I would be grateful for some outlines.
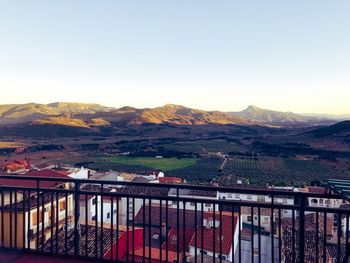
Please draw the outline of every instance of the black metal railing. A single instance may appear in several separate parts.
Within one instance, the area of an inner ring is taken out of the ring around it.
[[[0,180],[0,243],[2,251],[18,252],[93,259],[110,262],[207,262],[349,262],[350,250],[350,212],[341,196],[329,193],[323,194],[277,190],[232,188],[178,184],[137,183],[99,180],[80,180],[61,178],[49,178],[15,175],[1,175]]]

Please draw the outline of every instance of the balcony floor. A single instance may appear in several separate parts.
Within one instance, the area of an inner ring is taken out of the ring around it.
[[[26,254],[27,253],[1,251],[0,249],[0,262],[13,263],[66,263],[70,262],[75,263],[81,263],[94,262],[94,261],[89,260],[69,258],[63,257],[46,256],[42,255]]]

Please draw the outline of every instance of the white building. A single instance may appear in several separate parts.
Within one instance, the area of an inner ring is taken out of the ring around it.
[[[263,195],[248,193],[229,193],[219,192],[219,199],[226,200],[244,201],[251,202],[260,202],[271,203],[272,199],[271,195]],[[286,196],[274,196],[274,203],[276,204],[293,205],[294,203],[294,199],[292,196],[288,196],[288,191],[286,191]]]
[[[171,188],[169,191],[168,196],[171,197],[177,197],[177,191],[178,191],[178,196],[180,198],[191,198],[199,200],[201,199],[204,200],[212,200],[214,201],[219,199],[219,192],[217,191],[208,191],[189,189],[181,189]],[[184,202],[172,201],[169,202],[169,207],[172,208],[176,208],[190,210],[195,210],[197,205],[197,211],[201,211],[203,207],[203,212],[208,212],[213,211],[214,207],[214,204],[212,203],[207,202],[203,201],[203,203],[199,202],[200,201],[186,202],[184,206]],[[215,204],[215,209],[217,212],[219,208],[218,204]]]
[[[194,235],[189,245],[189,253],[193,258],[197,251],[197,255],[200,259],[202,253],[206,256],[214,257],[215,252],[215,258],[220,259],[220,242],[216,242],[215,248],[213,247],[214,233],[213,229],[215,226],[216,237],[220,232],[220,228],[222,228],[221,244],[221,248],[222,254],[221,260],[233,262],[233,258],[238,246],[238,237],[240,226],[238,218],[238,214],[235,214],[233,218],[231,212],[222,212],[222,219],[221,223],[219,219],[219,213],[216,213],[215,225],[212,213],[204,213],[203,223],[203,227],[199,226],[197,228],[197,236]],[[232,226],[234,228],[234,232],[232,235]],[[195,248],[197,244],[197,250]]]
[[[68,176],[74,179],[89,179],[91,172],[90,170],[83,167],[82,167],[79,169],[76,168],[70,171],[69,172]]]
[[[251,225],[253,223],[254,226],[259,226],[259,215],[258,208],[254,208],[253,211],[253,215],[250,207],[242,207],[241,209],[241,213],[242,223],[245,224]],[[265,208],[261,208],[260,211],[260,227],[264,229],[263,230],[267,232],[271,232],[271,209]],[[277,215],[273,214],[274,221],[275,223],[275,216]]]
[[[110,224],[110,223],[117,224],[117,218],[119,215],[119,220],[121,219],[122,205],[120,198],[113,198],[113,201],[110,196],[105,196],[101,199],[101,195],[90,195],[80,195],[80,219],[83,223],[87,221],[94,221],[97,219],[98,224],[102,222]],[[100,190],[98,185],[89,185],[82,189],[85,191],[91,190],[92,191],[98,191]],[[113,217],[113,222],[111,221]],[[119,208],[119,211],[116,209]]]

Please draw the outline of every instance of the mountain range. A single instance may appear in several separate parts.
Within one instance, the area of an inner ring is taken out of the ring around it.
[[[220,125],[230,124],[247,125],[264,125],[284,127],[291,126],[307,126],[324,125],[336,123],[336,120],[328,117],[310,116],[306,116],[289,112],[282,112],[263,109],[254,106],[250,106],[245,110],[238,112],[205,111],[172,104],[168,104],[161,107],[139,109],[127,106],[118,109],[95,104],[56,102],[55,103],[45,104],[30,103],[26,104],[20,104],[0,105],[0,126],[26,125],[60,125],[83,128],[90,128],[99,126],[120,125],[137,125],[149,123],[156,124],[193,125],[215,124]]]
[[[286,112],[276,111],[265,109],[250,105],[245,110],[238,112],[228,112],[228,114],[246,119],[250,121],[255,123],[266,124],[270,124],[280,126],[298,124],[300,125],[317,124],[334,119],[330,117],[309,116],[298,114],[291,112]]]

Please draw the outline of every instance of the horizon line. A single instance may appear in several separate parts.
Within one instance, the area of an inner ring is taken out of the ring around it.
[[[200,108],[198,107],[186,106],[182,104],[169,102],[160,104],[161,105],[143,107],[127,105],[119,106],[113,106],[97,102],[75,101],[59,101],[45,102],[40,102],[28,101],[30,102],[16,103],[18,102],[12,103],[0,103],[0,106],[11,105],[21,105],[32,104],[47,105],[57,103],[83,104],[95,104],[104,107],[118,109],[126,107],[130,107],[138,109],[151,109],[163,107],[169,105],[178,106],[198,110],[213,112],[217,111],[218,112],[228,113],[239,112],[243,111],[251,107],[255,107],[259,109],[264,110],[285,113],[290,113],[302,115],[315,115],[332,116],[336,116],[340,117],[350,115],[350,113],[328,113],[306,112],[300,112],[288,110],[280,110],[263,107],[257,106],[253,104],[249,104],[249,105],[240,110],[232,110],[224,111],[226,110],[208,109]]]

